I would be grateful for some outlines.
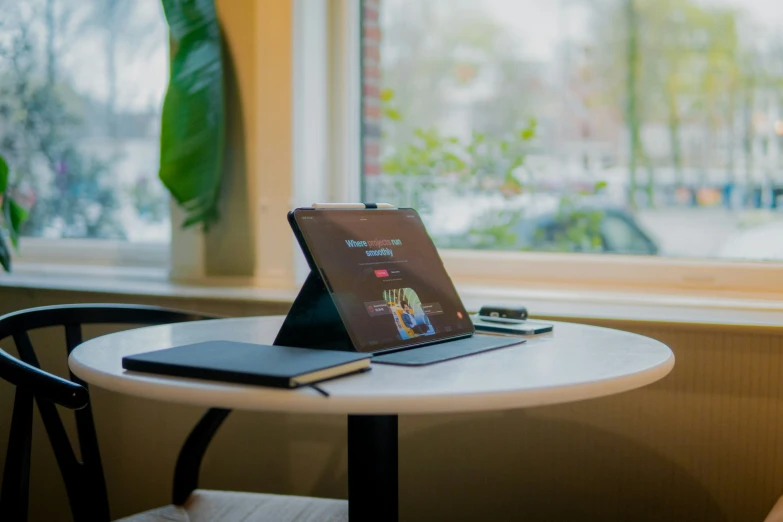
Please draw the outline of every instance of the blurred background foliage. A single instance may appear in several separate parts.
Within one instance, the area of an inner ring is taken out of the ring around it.
[[[143,237],[158,241],[168,236],[168,198],[165,190],[156,179],[158,138],[160,126],[160,97],[165,86],[163,75],[156,86],[157,65],[165,67],[167,42],[160,0],[85,0],[77,3],[60,0],[31,0],[24,2],[0,0],[3,16],[0,20],[0,139],[0,151],[10,167],[7,191],[29,214],[19,233],[32,237],[134,240]],[[140,65],[144,67],[145,77],[137,76]]]
[[[439,186],[438,181],[446,180],[455,195],[500,194],[505,198],[535,194],[536,186],[530,178],[530,171],[525,159],[535,145],[537,122],[531,117],[523,127],[498,135],[474,132],[465,140],[441,133],[437,128],[413,129],[406,141],[395,147],[386,147],[381,164],[382,172],[398,182],[398,191],[409,195],[406,204],[416,208],[426,208],[428,199]],[[554,219],[547,228],[534,229],[529,241],[521,242],[513,227],[525,218],[523,210],[491,209],[481,214],[463,235],[444,238],[435,234],[433,238],[438,246],[454,248],[597,252],[602,251],[601,232],[602,212],[580,205],[581,196],[595,196],[606,186],[606,182],[600,180],[588,190],[584,189],[574,194],[567,193],[559,195]],[[405,121],[404,112],[395,104],[394,93],[391,89],[384,89],[380,96],[384,131],[396,131],[395,126]],[[416,187],[412,192],[402,187]]]
[[[783,222],[783,37],[777,28],[783,14],[777,2],[761,0],[571,0],[542,4],[530,0],[444,1],[385,0],[381,4],[381,101],[380,174],[365,175],[365,191],[368,199],[385,199],[419,208],[438,243],[459,248],[499,248],[568,251],[614,251],[608,243],[637,245],[624,253],[700,256],[764,256],[765,249],[724,251],[723,247],[753,222],[760,227]],[[433,199],[454,213],[472,214],[470,222],[449,228],[447,215],[434,207]],[[549,216],[538,231],[523,234],[519,221],[537,219],[546,212]],[[535,138],[521,141],[516,134],[533,118]],[[609,241],[607,220],[615,218],[610,228],[621,235]],[[541,201],[548,200],[547,209],[537,208],[532,193]]]

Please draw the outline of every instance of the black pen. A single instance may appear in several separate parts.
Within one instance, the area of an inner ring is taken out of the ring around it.
[[[353,209],[357,210],[364,209],[397,209],[394,205],[387,203],[371,203],[313,203],[311,208],[318,209]]]

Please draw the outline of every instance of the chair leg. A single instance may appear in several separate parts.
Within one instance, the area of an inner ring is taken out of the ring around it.
[[[205,453],[215,434],[232,410],[212,408],[205,414],[191,432],[180,451],[175,468],[173,491],[173,504],[181,506],[198,486],[200,467]]]
[[[2,490],[0,490],[0,514],[4,520],[11,522],[22,522],[27,521],[29,501],[30,462],[31,452],[33,407],[33,392],[25,388],[18,387],[15,393],[14,406],[3,477]]]

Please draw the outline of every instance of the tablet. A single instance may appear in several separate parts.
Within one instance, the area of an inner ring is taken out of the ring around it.
[[[311,269],[318,272],[330,293],[355,349],[361,352],[377,352],[410,347],[469,336],[474,333],[474,326],[417,212],[412,209],[339,210],[301,208],[289,213],[288,218]]]

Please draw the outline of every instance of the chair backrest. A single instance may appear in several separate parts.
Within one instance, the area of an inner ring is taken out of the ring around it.
[[[107,492],[88,393],[87,384],[71,373],[69,381],[42,370],[28,332],[35,329],[58,326],[64,327],[67,356],[82,342],[82,326],[88,324],[118,324],[151,325],[210,319],[215,318],[205,315],[150,306],[107,304],[84,304],[43,307],[19,311],[0,317],[0,341],[9,337],[13,338],[19,354],[19,360],[0,349],[0,379],[16,386],[13,411],[0,500],[0,510],[3,520],[26,521],[29,496],[30,457],[32,434],[33,401],[37,405],[64,481],[74,520],[110,521]],[[74,410],[81,461],[77,459],[57,409],[56,404]]]

